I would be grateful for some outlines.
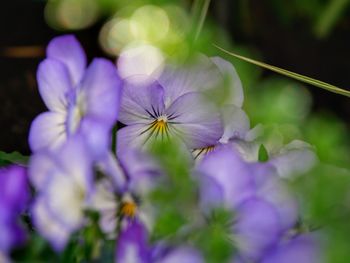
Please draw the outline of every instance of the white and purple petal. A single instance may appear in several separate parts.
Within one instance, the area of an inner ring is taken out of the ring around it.
[[[73,88],[72,84],[71,84],[68,71],[66,67],[60,61],[53,59],[48,58],[41,62],[38,69],[37,73],[37,77],[39,92],[45,104],[49,110],[62,113],[66,112],[68,105],[67,95]]]
[[[188,93],[176,99],[166,110],[166,114],[170,128],[169,129],[171,133],[183,139],[187,146],[191,149],[203,148],[209,146],[215,145],[219,140],[223,133],[223,127],[220,114],[214,106],[205,98],[201,94],[196,92]]]
[[[126,125],[145,123],[148,123],[153,120],[162,115],[164,112],[165,105],[164,104],[164,91],[162,86],[158,82],[146,83],[132,84],[128,82],[123,85],[122,93],[121,106],[119,114],[119,121]],[[136,78],[140,76],[135,76]]]
[[[40,150],[49,148],[53,149],[57,148],[63,144],[67,137],[66,128],[66,118],[65,114],[54,112],[44,112],[37,116],[32,123],[30,128],[29,135],[29,144],[32,151],[35,152]]]
[[[151,263],[151,252],[148,246],[148,236],[147,232],[145,228],[142,224],[137,221],[132,221],[120,234],[117,241],[116,253],[115,262],[118,263],[122,262],[145,263]]]

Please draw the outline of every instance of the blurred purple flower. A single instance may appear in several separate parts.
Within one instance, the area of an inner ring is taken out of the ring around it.
[[[2,252],[5,256],[13,247],[23,244],[26,236],[23,228],[21,225],[19,216],[27,207],[29,200],[29,188],[26,168],[19,166],[14,165],[0,169],[0,255]]]
[[[34,225],[38,228],[39,233],[49,240],[53,247],[57,250],[62,250],[65,246],[70,236],[70,234],[79,229],[84,223],[84,210],[88,203],[93,192],[93,186],[92,159],[86,146],[81,136],[75,135],[68,140],[58,149],[54,151],[42,151],[37,153],[31,158],[30,165],[30,179],[38,192],[38,196],[35,203],[32,208]]]
[[[162,245],[160,250],[156,243],[152,248],[148,242],[148,234],[146,228],[141,223],[136,220],[134,220],[123,229],[117,240],[116,254],[115,263],[123,262],[127,263],[131,262],[136,263],[171,263],[175,262],[190,263],[204,263],[204,260],[198,251],[190,247],[183,245],[180,247],[174,247]]]
[[[296,202],[292,195],[288,192],[281,180],[276,174],[274,167],[268,164],[253,164],[245,162],[230,146],[220,146],[213,152],[205,157],[199,164],[197,169],[200,173],[198,179],[200,183],[200,205],[203,211],[207,213],[216,208],[223,207],[236,213],[236,221],[232,228],[233,239],[236,243],[242,257],[252,260],[257,260],[263,253],[277,242],[281,234],[295,224],[297,219],[298,211]]]
[[[322,254],[320,244],[312,235],[304,234],[293,238],[289,240],[284,240],[273,249],[267,253],[261,262],[264,263],[296,263],[294,262],[303,263],[317,263],[326,262],[322,258]]]
[[[33,121],[30,131],[29,138],[29,142],[31,149],[35,152],[42,149],[49,148],[55,148],[61,145],[70,136],[78,131],[81,131],[93,152],[98,156],[105,152],[108,146],[110,140],[109,133],[117,118],[118,112],[121,81],[113,64],[107,60],[100,58],[94,59],[88,68],[86,68],[86,56],[81,46],[74,36],[70,35],[55,37],[49,44],[47,50],[47,57],[44,61],[40,63],[37,74],[39,89],[42,98],[49,111],[41,114]]]
[[[115,238],[118,219],[122,224],[131,219],[136,219],[141,221],[151,227],[152,221],[150,216],[153,209],[148,205],[145,197],[154,187],[161,173],[160,169],[151,157],[142,152],[134,150],[120,152],[118,160],[111,156],[108,162],[102,163],[101,169],[109,176],[97,182],[96,191],[93,195],[91,204],[91,208],[97,210],[100,214],[100,226],[104,233],[111,238]],[[119,178],[125,178],[121,184]]]

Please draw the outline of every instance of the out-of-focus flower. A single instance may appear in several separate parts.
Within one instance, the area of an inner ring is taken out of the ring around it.
[[[39,91],[43,100],[50,111],[40,114],[33,122],[30,130],[29,139],[30,148],[35,152],[42,149],[49,148],[57,148],[72,135],[78,132],[82,133],[88,143],[91,152],[95,154],[97,158],[104,154],[108,147],[110,141],[109,134],[112,127],[116,121],[118,113],[120,90],[121,82],[114,65],[107,60],[100,58],[94,59],[88,68],[86,68],[86,56],[81,46],[74,36],[70,35],[65,35],[53,39],[49,44],[47,50],[47,57],[39,66],[37,75],[39,87]]]
[[[157,243],[153,248],[148,243],[148,234],[146,228],[139,222],[135,220],[130,223],[120,234],[117,241],[116,254],[115,263],[123,262],[144,263],[171,263],[175,262],[192,263],[203,263],[204,259],[199,252],[192,248],[184,245],[180,247],[162,246],[161,253],[157,247]]]
[[[289,240],[284,240],[273,249],[267,253],[261,262],[264,263],[292,263],[296,262],[301,263],[317,263],[326,262],[322,259],[322,255],[321,248],[319,243],[312,235],[304,234],[293,238]]]
[[[39,195],[32,209],[34,225],[38,228],[39,233],[49,240],[52,245],[56,250],[60,250],[64,248],[70,236],[70,234],[79,229],[84,223],[84,210],[88,203],[93,192],[93,187],[92,160],[87,147],[81,137],[77,135],[72,137],[57,150],[48,152],[41,151],[33,156],[30,163],[30,178]]]
[[[207,213],[216,208],[224,207],[236,213],[236,221],[232,228],[232,238],[236,242],[241,256],[250,260],[257,260],[270,248],[278,241],[281,235],[296,223],[298,212],[297,206],[293,197],[276,174],[274,167],[268,164],[251,164],[246,162],[229,146],[221,146],[203,159],[198,166],[200,186],[200,198],[202,210]]]
[[[29,188],[26,169],[20,166],[13,165],[8,167],[0,169],[0,262],[1,260],[1,254],[3,254],[5,259],[11,249],[22,244],[25,240],[25,231],[21,225],[19,215],[24,212],[28,204],[29,198]]]
[[[243,93],[241,83],[233,66],[220,58],[208,58],[200,55],[193,65],[181,68],[168,65],[158,79],[152,83],[139,81],[129,81],[124,85],[120,117],[120,121],[128,126],[119,131],[118,136],[119,147],[124,148],[128,146],[140,147],[146,145],[154,139],[166,139],[172,137],[180,137],[190,149],[203,148],[217,144],[223,133],[220,107],[228,103],[241,108],[243,101]],[[217,101],[211,102],[208,97],[213,98],[224,98],[223,101]],[[224,94],[214,94],[218,90],[223,90]],[[143,77],[131,77],[137,80]]]
[[[149,229],[152,225],[151,215],[153,210],[147,202],[146,196],[155,186],[161,173],[160,169],[151,157],[142,152],[134,150],[120,152],[118,160],[114,158],[109,161],[108,167],[104,166],[101,168],[110,176],[97,182],[96,192],[92,196],[91,208],[97,210],[100,214],[100,226],[102,230],[108,237],[115,238],[116,234],[117,225],[127,223],[131,220],[137,219],[145,223]],[[115,183],[115,178],[125,177],[125,183],[121,184]]]

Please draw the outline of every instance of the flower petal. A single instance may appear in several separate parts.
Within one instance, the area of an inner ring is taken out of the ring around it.
[[[67,68],[69,72],[70,79],[73,86],[77,85],[80,81],[84,73],[86,66],[86,56],[84,51],[81,45],[73,35],[64,35],[55,38],[51,40],[47,48],[47,56],[54,59],[58,60],[64,64]]]
[[[53,111],[65,113],[68,105],[67,95],[72,88],[72,86],[69,78],[69,74],[67,68],[60,61],[53,59],[46,59],[41,62],[38,68],[37,75],[38,84],[39,92],[47,108]]]
[[[224,81],[223,82],[225,85],[228,81],[229,89],[229,91],[227,95],[225,100],[227,105],[228,104],[233,104],[238,107],[242,107],[244,98],[243,90],[241,81],[233,65],[227,61],[219,57],[212,57],[211,59],[219,69],[223,76]]]
[[[221,139],[219,140],[223,143],[227,143],[231,138],[237,138],[244,139],[250,128],[250,124],[249,119],[246,113],[241,109],[233,105],[227,105],[223,107],[222,112],[223,119],[224,125],[224,133]]]
[[[49,148],[56,148],[62,144],[66,139],[67,137],[65,124],[66,120],[66,116],[64,114],[53,112],[46,112],[37,116],[32,123],[30,128],[29,135],[29,144],[32,151],[35,152],[42,149]]]
[[[274,208],[268,203],[256,198],[253,198],[246,201],[239,206],[237,210],[237,222],[232,229],[237,242],[239,251],[242,257],[254,262],[258,260],[266,250],[274,244],[278,240],[280,233],[280,228],[278,216]]]
[[[198,56],[193,64],[180,67],[176,67],[169,65],[165,68],[162,74],[159,78],[159,83],[164,87],[166,100],[165,101],[166,106],[168,106],[174,102],[177,98],[187,93],[192,92],[201,92],[213,88],[217,87],[218,82],[222,81],[222,75],[217,67],[208,57],[204,56]]]
[[[52,170],[56,168],[56,164],[54,159],[51,155],[51,152],[47,151],[39,151],[39,152],[31,156],[29,166],[29,177],[32,184],[35,188],[36,191],[40,191],[45,187],[48,180],[50,176]]]
[[[242,202],[254,195],[255,188],[250,168],[235,152],[227,147],[223,147],[207,155],[198,166],[198,170],[207,176],[213,178],[222,189],[222,193],[224,201],[223,206],[233,209]],[[208,186],[211,193],[212,185],[204,184],[204,186]],[[203,193],[205,193],[207,189],[202,189]]]
[[[287,242],[281,245],[274,249],[268,254],[266,256],[262,261],[262,263],[296,263],[294,262],[303,263],[318,263],[325,262],[325,260],[322,260],[320,247],[318,247],[317,242],[310,236],[306,235],[302,235]]]
[[[119,108],[119,104],[121,92],[121,80],[113,63],[105,59],[97,58],[92,61],[85,74],[80,88],[86,100],[86,111],[83,115],[89,115],[104,120],[112,127],[117,119]]]
[[[132,221],[127,227],[119,236],[117,243],[116,252],[116,259],[115,257],[116,262],[123,262],[144,263],[150,263],[150,252],[148,248],[147,241],[148,236],[146,230],[143,225],[136,221]]]
[[[295,140],[290,143],[281,149],[282,150],[269,161],[277,168],[279,176],[286,178],[290,178],[306,172],[311,169],[316,162],[316,156],[310,145],[301,141]]]
[[[189,247],[180,247],[169,252],[164,258],[160,260],[156,261],[156,263],[180,263],[178,262],[185,263],[203,263],[205,262],[201,254],[197,251]]]
[[[69,229],[68,229],[53,217],[49,212],[42,197],[39,197],[35,202],[32,208],[33,222],[36,227],[41,235],[48,240],[56,251],[62,251],[67,243],[69,239],[71,233]]]
[[[257,186],[257,196],[273,205],[275,208],[280,220],[282,229],[286,230],[292,227],[296,224],[298,217],[298,206],[297,202],[295,198],[289,190],[286,185],[284,181],[278,176],[276,171],[274,167],[269,164],[255,164],[253,169],[255,173],[253,173]]]
[[[134,124],[144,123],[148,123],[153,120],[162,115],[164,111],[164,91],[157,81],[150,84],[146,84],[143,82],[136,84],[130,84],[136,82],[126,82],[123,87],[123,93],[121,101],[121,106],[119,116],[119,121],[127,125]]]
[[[153,141],[150,138],[150,132],[143,132],[148,129],[146,128],[149,126],[142,124],[133,124],[135,125],[130,125],[118,130],[117,135],[117,153],[120,153],[129,149],[139,149],[149,146],[147,145]]]
[[[215,145],[221,137],[223,133],[223,128],[220,114],[200,93],[192,92],[184,95],[175,100],[173,104],[166,110],[166,114],[169,120],[169,124],[171,132],[182,138],[190,149],[195,149]]]

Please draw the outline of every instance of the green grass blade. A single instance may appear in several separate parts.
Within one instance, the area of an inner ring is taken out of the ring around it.
[[[284,69],[251,59],[228,51],[214,44],[214,46],[221,50],[222,51],[234,57],[242,60],[247,62],[261,67],[272,71],[280,74],[297,80],[317,87],[327,90],[331,92],[339,94],[345,96],[350,97],[350,91],[346,90],[340,88],[325,82],[320,81],[303,75],[289,71]]]
[[[193,4],[192,11],[194,17],[194,21],[196,24],[195,36],[195,40],[198,39],[198,38],[203,27],[210,3],[210,0],[195,0]]]

